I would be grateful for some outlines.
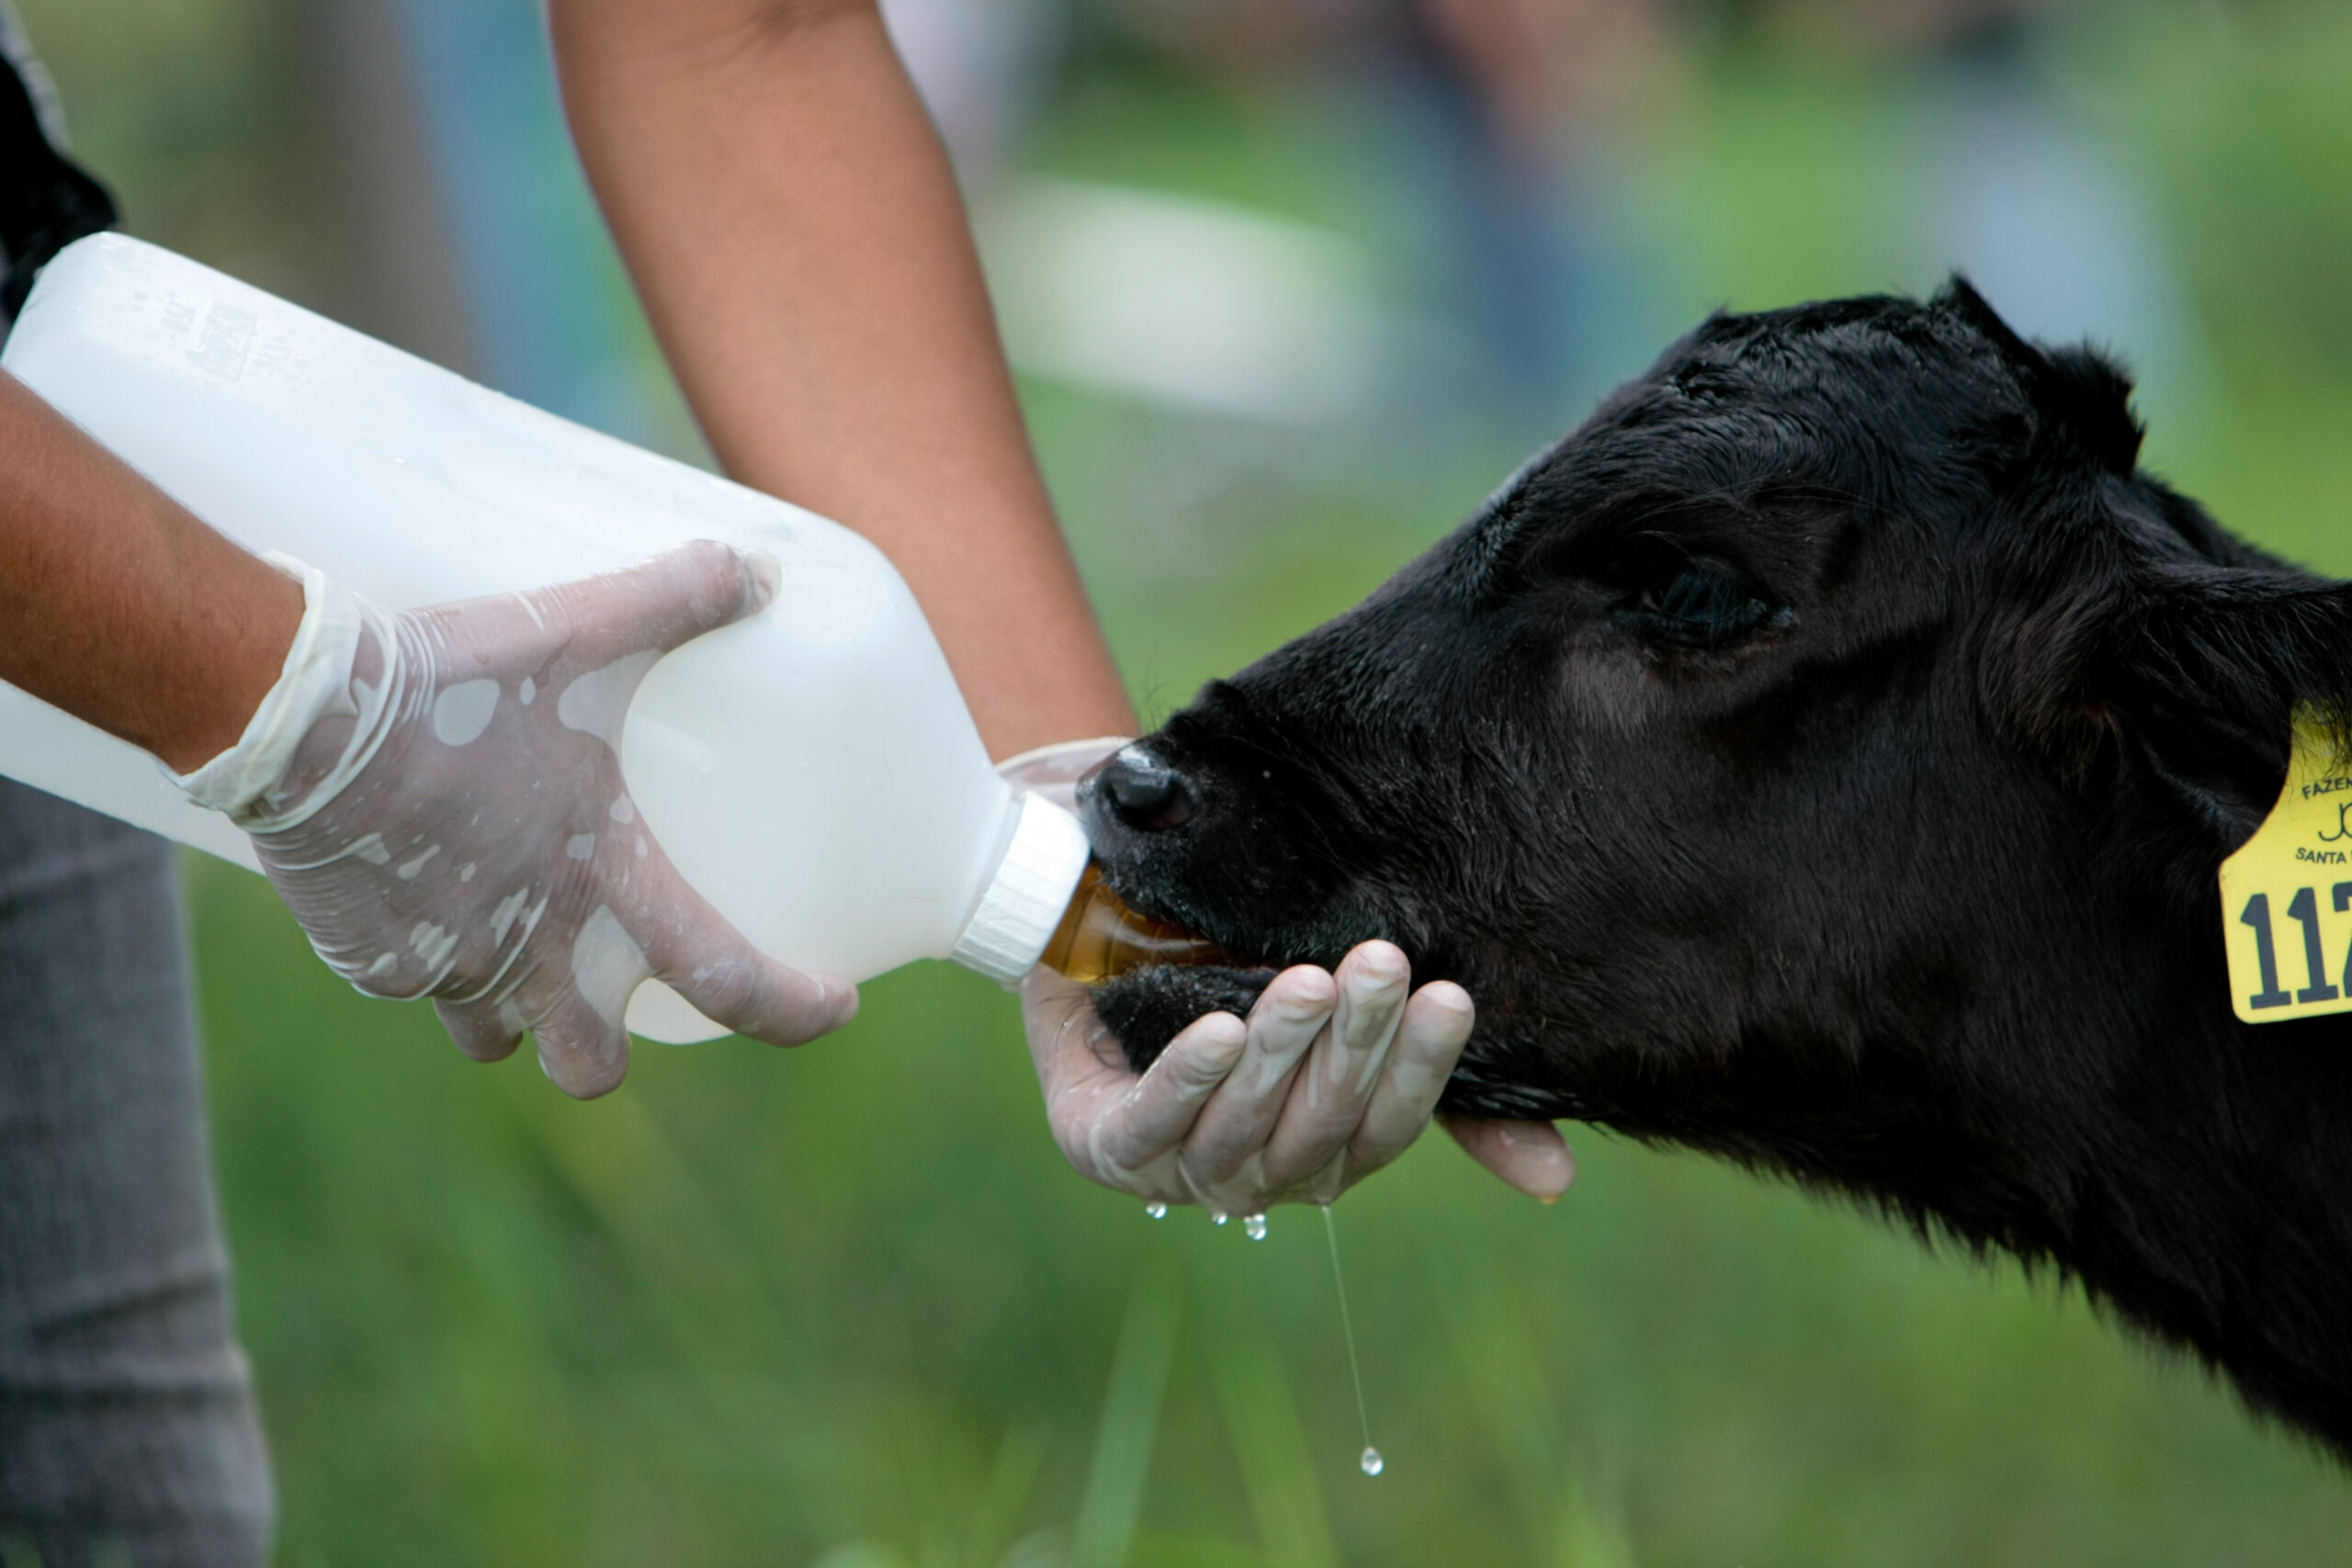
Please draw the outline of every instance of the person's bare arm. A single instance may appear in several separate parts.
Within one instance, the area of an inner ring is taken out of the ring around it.
[[[201,523],[11,377],[0,372],[0,679],[159,756],[177,771],[189,771],[235,743],[263,696],[276,682],[305,606],[302,586]]]
[[[568,110],[585,165],[669,360],[720,461],[732,477],[844,523],[873,539],[902,571],[931,621],[991,753],[1000,758],[1072,737],[1134,734],[1136,716],[1098,629],[1030,451],[950,164],[869,0],[552,0],[549,20]]]

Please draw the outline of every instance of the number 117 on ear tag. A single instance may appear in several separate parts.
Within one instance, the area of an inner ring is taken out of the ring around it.
[[[2352,1010],[2352,763],[2338,756],[2334,737],[2299,721],[2286,782],[2278,804],[2260,828],[2220,869],[2223,931],[2234,1012],[2243,1021],[2256,1023]]]

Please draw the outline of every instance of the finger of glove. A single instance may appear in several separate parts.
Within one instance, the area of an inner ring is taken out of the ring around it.
[[[624,1080],[629,1061],[629,1043],[623,1022],[628,993],[609,1013],[599,1010],[576,987],[565,987],[551,998],[533,1026],[540,1065],[547,1077],[567,1094],[584,1100],[608,1093]]]
[[[1441,1115],[1438,1119],[1466,1153],[1512,1188],[1547,1204],[1556,1201],[1574,1181],[1576,1168],[1572,1150],[1555,1125],[1550,1122]]]
[[[662,976],[688,1002],[706,1016],[737,1033],[776,1046],[796,1046],[839,1029],[854,1018],[859,1009],[859,993],[846,978],[816,976],[795,970],[760,952],[721,921],[711,935],[692,944],[705,957],[674,977]]]
[[[716,541],[699,540],[672,549],[632,567],[548,589],[532,597],[558,613],[571,630],[570,658],[576,668],[597,669],[631,655],[666,653],[702,635],[753,615],[774,599],[781,570],[774,557],[741,551]]]
[[[488,1002],[458,1004],[436,1000],[435,1006],[437,1017],[458,1050],[474,1061],[487,1063],[503,1060],[514,1053],[520,1043],[521,1031],[512,1026],[510,1020],[501,1017],[498,1005]]]
[[[1470,1035],[1476,1012],[1467,992],[1449,982],[1436,982],[1421,987],[1408,1002],[1403,1019],[1363,1120],[1349,1145],[1349,1172],[1358,1178],[1396,1159],[1419,1134],[1428,1123]]]
[[[1208,1100],[1184,1144],[1182,1156],[1188,1175],[1204,1190],[1231,1180],[1250,1155],[1262,1148],[1279,1119],[1295,1073],[1332,1015],[1338,1000],[1337,984],[1328,970],[1303,964],[1279,974],[1250,1009],[1244,1055]]]
[[[659,933],[647,953],[654,974],[707,1017],[739,1033],[778,1046],[797,1045],[840,1027],[855,1015],[860,997],[847,979],[820,977],[792,969],[760,951],[688,886],[654,844],[641,862],[631,887],[640,919],[630,923]]]
[[[1332,1021],[1312,1048],[1293,1086],[1277,1125],[1267,1142],[1264,1168],[1268,1183],[1279,1191],[1325,1168],[1346,1148],[1361,1122],[1404,1014],[1410,977],[1409,963],[1394,944],[1375,941],[1360,945],[1344,959],[1336,973],[1339,996]]]
[[[1101,1106],[1085,1130],[1084,1148],[1098,1179],[1122,1186],[1150,1163],[1176,1150],[1190,1132],[1204,1104],[1241,1058],[1247,1043],[1247,1025],[1229,1013],[1216,1012],[1199,1018],[1179,1033],[1143,1076],[1123,1095]]]

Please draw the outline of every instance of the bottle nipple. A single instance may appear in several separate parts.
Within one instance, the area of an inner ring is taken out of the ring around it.
[[[1087,985],[1100,984],[1136,969],[1163,965],[1204,965],[1227,964],[1229,959],[1216,944],[1170,923],[1136,912],[1121,901],[1104,880],[1098,863],[1089,861],[1060,923],[1039,961],[1069,979]]]

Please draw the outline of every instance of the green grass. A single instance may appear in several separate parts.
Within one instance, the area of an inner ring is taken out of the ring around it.
[[[800,1564],[852,1568],[1521,1563],[1595,1568],[2307,1564],[2340,1558],[2352,1533],[2352,1483],[2290,1439],[2256,1427],[2202,1375],[2137,1348],[2071,1295],[1690,1156],[1654,1153],[1574,1129],[1584,1174],[1556,1210],[1517,1200],[1435,1138],[1339,1208],[1382,1477],[1366,1480],[1327,1258],[1312,1211],[1279,1211],[1263,1244],[1185,1212],[1160,1222],[1069,1175],[1046,1135],[1011,999],[975,977],[931,965],[876,982],[854,1027],[806,1049],[644,1047],[621,1094],[574,1105],[522,1060],[487,1070],[459,1059],[424,1010],[364,1002],[322,970],[260,882],[209,863],[190,865],[220,1172],[283,1496],[288,1564]],[[2194,421],[2155,431],[2153,455],[2238,525],[2320,563],[2352,568],[2352,378],[2342,277],[2352,254],[2352,158],[2339,106],[2352,31],[2327,0],[2234,9],[2165,3],[2094,14],[2061,61],[2072,92],[2154,170],[2204,333],[2209,375]],[[1346,462],[1033,387],[1039,439],[1126,670],[1155,708],[1353,600],[1473,503],[1504,459],[1464,445],[1348,478]],[[282,287],[310,287],[322,249],[305,228],[288,6],[266,0],[26,0],[87,138],[145,232]],[[1704,60],[1640,135],[1646,219],[1670,255],[1679,310],[1895,283],[1876,219],[1891,99],[1860,68],[1754,51]],[[1131,95],[1109,73],[1075,89],[1035,155],[1061,172],[1194,188],[1372,231],[1376,177],[1305,101],[1237,100],[1165,79]]]
[[[1044,1134],[1008,999],[980,981],[936,969],[884,980],[850,1032],[787,1055],[739,1043],[643,1051],[626,1091],[586,1107],[567,1102],[522,1062],[483,1070],[455,1056],[424,1011],[365,1003],[320,970],[258,882],[205,864],[193,876],[222,1162],[252,1344],[278,1452],[292,1562],[794,1562],[934,1564],[1030,1561],[1110,1562],[1131,1531],[1136,1563],[1516,1562],[1552,1563],[2311,1563],[2352,1528],[2352,1495],[2327,1466],[2251,1426],[2198,1374],[2154,1363],[2065,1297],[1707,1164],[1583,1135],[1584,1177],[1555,1211],[1510,1197],[1438,1141],[1340,1206],[1374,1427],[1389,1472],[1366,1481],[1320,1230],[1311,1211],[1281,1211],[1262,1245],[1183,1212],[1160,1222],[1068,1176]]]

